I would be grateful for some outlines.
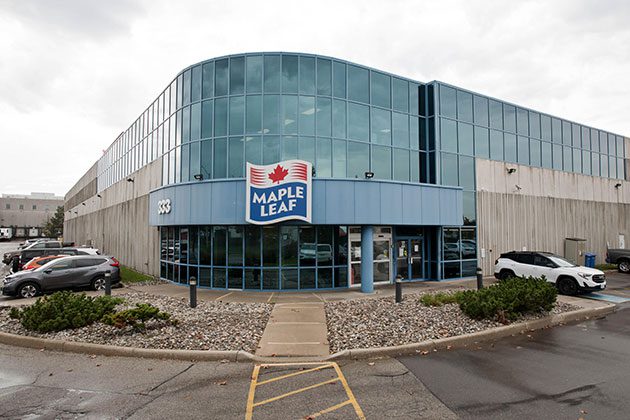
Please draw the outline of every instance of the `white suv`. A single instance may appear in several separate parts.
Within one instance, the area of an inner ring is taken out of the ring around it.
[[[494,276],[499,279],[504,279],[515,276],[524,277],[532,276],[539,278],[544,276],[548,282],[555,284],[561,294],[574,295],[581,291],[589,292],[606,289],[606,281],[604,272],[596,269],[576,265],[560,256],[544,252],[524,252],[512,251],[501,255],[495,263]]]

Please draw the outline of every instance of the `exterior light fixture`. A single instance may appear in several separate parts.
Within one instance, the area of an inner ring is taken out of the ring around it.
[[[515,168],[507,168],[507,172],[508,174],[512,174],[516,172],[518,170]]]
[[[368,179],[372,179],[374,177],[374,173],[370,171],[366,171],[364,174],[365,178]]]
[[[103,197],[99,194],[97,194],[98,199],[99,198],[101,198]]]
[[[74,214],[78,214],[78,212],[76,211],[74,211]]]
[[[203,174],[199,173],[200,174],[196,174],[193,176],[195,180],[199,180],[197,181],[203,180]]]
[[[127,178],[127,182],[129,182],[133,183],[134,181],[134,179],[132,178]]]
[[[515,188],[519,191],[523,188],[521,187],[517,184],[516,183]]]
[[[618,189],[623,185],[620,183],[616,183],[614,187],[617,189]]]
[[[84,206],[86,206],[86,204],[84,203],[81,204]]]

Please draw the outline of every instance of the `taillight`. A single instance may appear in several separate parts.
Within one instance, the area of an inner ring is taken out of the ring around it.
[[[116,267],[120,267],[118,266],[120,265],[118,260],[117,259],[112,257],[112,259],[111,257],[112,262],[110,262],[110,266]]]

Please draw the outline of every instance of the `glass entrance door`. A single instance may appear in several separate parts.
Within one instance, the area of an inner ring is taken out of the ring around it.
[[[396,243],[396,275],[399,276],[404,280],[412,280],[424,278],[423,271],[423,242],[422,238],[415,238],[413,239],[399,239]]]

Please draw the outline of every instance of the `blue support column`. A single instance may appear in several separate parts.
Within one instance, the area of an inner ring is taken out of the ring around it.
[[[361,233],[361,291],[364,293],[371,293],[374,291],[373,280],[373,226],[362,226]]]

